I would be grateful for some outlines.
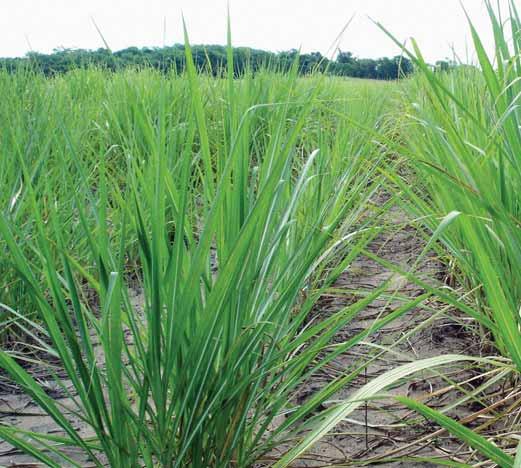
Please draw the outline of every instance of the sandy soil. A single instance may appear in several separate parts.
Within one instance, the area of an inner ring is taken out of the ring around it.
[[[383,458],[397,458],[407,456],[440,457],[460,450],[459,444],[445,434],[427,440],[421,445],[413,442],[437,431],[436,427],[390,401],[376,401],[357,411],[335,429],[334,434],[318,444],[306,458],[294,466],[347,466],[365,464],[392,467],[426,467],[439,465],[409,459],[405,461],[385,462]],[[304,385],[299,396],[304,401],[307,397],[360,360],[367,359],[371,354],[376,357],[365,375],[333,398],[331,404],[345,399],[356,387],[392,368],[413,360],[449,354],[480,354],[480,344],[475,336],[462,325],[463,319],[442,304],[430,299],[425,307],[414,308],[369,338],[372,344],[392,347],[392,352],[376,352],[371,345],[359,345],[350,352],[340,356],[320,374]],[[446,274],[444,265],[430,252],[418,266],[416,262],[426,243],[418,230],[409,225],[407,217],[401,209],[394,206],[386,216],[388,228],[369,245],[369,251],[407,271],[414,267],[417,274],[429,284],[442,285]],[[389,280],[388,292],[404,298],[413,298],[425,293],[424,289],[367,257],[361,257],[339,278],[333,288],[342,293],[323,296],[314,314],[325,316],[344,307],[355,300],[356,292],[370,292]],[[377,299],[335,337],[335,342],[342,342],[368,327],[378,318],[404,305],[403,299]],[[449,385],[444,379],[431,372],[425,372],[405,384],[392,389],[391,393],[417,397],[445,388]],[[450,368],[451,377],[460,382],[475,375],[474,371],[463,366]],[[446,392],[439,398],[429,401],[439,405],[453,398],[456,392]],[[454,416],[461,417],[472,413],[471,403],[458,408]],[[429,326],[424,325],[427,319],[433,319]],[[439,318],[432,317],[439,311]]]

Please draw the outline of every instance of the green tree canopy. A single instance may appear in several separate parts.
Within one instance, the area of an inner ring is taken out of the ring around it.
[[[281,71],[287,71],[298,57],[299,63],[299,71],[303,76],[317,71],[340,76],[385,80],[397,79],[412,73],[413,65],[407,58],[398,56],[391,58],[370,59],[355,57],[351,52],[339,51],[335,59],[330,60],[319,52],[301,54],[294,49],[277,53],[245,47],[233,48],[234,68],[235,76],[240,76],[248,70],[255,71],[266,67],[270,67]],[[0,59],[0,67],[13,71],[21,67],[33,67],[47,76],[63,73],[76,68],[83,68],[94,65],[113,70],[132,67],[151,67],[163,71],[175,70],[183,72],[185,65],[185,56],[184,45],[176,44],[172,46],[157,48],[146,48],[130,47],[113,53],[106,49],[89,50],[83,49],[56,49],[50,54],[31,52],[24,57]],[[222,74],[226,63],[226,47],[219,45],[194,45],[192,49],[195,65],[202,72],[210,73],[217,76]]]

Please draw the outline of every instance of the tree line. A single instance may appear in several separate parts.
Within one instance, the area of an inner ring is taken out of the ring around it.
[[[234,71],[237,77],[249,70],[253,72],[261,69],[268,68],[283,72],[288,70],[298,62],[299,73],[304,75],[319,71],[333,75],[382,80],[392,80],[410,75],[413,71],[413,63],[405,57],[397,56],[391,58],[385,57],[377,59],[359,58],[348,52],[338,51],[335,60],[330,60],[319,52],[302,54],[294,49],[277,53],[245,47],[233,47]],[[32,67],[50,77],[73,69],[97,66],[114,71],[131,67],[151,67],[166,72],[172,70],[183,71],[185,66],[185,45],[177,44],[172,46],[157,48],[143,48],[131,47],[114,52],[107,49],[88,50],[84,49],[55,49],[50,55],[31,51],[25,57],[0,59],[0,67],[13,72],[21,67]],[[217,76],[223,73],[227,63],[227,47],[219,45],[196,45],[191,47],[195,65],[200,71],[210,73]]]

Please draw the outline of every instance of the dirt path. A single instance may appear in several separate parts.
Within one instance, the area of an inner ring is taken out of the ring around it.
[[[407,446],[413,441],[437,429],[422,423],[406,425],[404,421],[413,420],[413,415],[388,401],[375,402],[352,415],[335,429],[335,434],[320,443],[299,466],[346,466],[373,458],[376,464],[377,458]],[[477,348],[474,335],[467,333],[459,322],[443,315],[424,328],[419,327],[442,306],[431,301],[432,311],[423,307],[412,310],[370,338],[373,344],[393,347],[394,353],[381,353],[368,368],[367,375],[355,382],[356,389],[370,379],[407,361],[451,353],[470,353]],[[356,299],[355,292],[370,292],[391,278],[389,292],[396,291],[404,297],[413,298],[423,293],[422,288],[393,273],[369,258],[359,258],[348,271],[344,272],[334,286],[339,292],[322,297],[316,313],[325,316],[344,307]],[[371,243],[368,250],[408,270],[414,263],[426,243],[416,229],[407,225],[407,216],[395,206],[386,215],[389,227]],[[51,433],[57,430],[55,426],[25,395],[5,392],[0,395],[0,422],[28,430]],[[299,397],[304,400],[327,382],[344,372],[357,361],[375,352],[376,348],[363,344],[338,358],[303,387]],[[390,299],[379,299],[369,306],[351,323],[335,337],[335,342],[342,342],[368,327],[382,313],[387,314],[404,304],[396,298]],[[448,383],[428,372],[393,390],[398,393],[417,396],[444,388]],[[450,439],[442,436],[426,442],[425,446],[419,453],[417,445],[394,454],[402,456],[408,453],[438,456],[458,448]],[[0,442],[0,466],[37,466],[31,458],[16,452],[6,442]],[[443,280],[444,270],[442,264],[430,254],[419,266],[417,270],[431,282]],[[380,463],[380,466],[436,466],[425,463],[412,461]],[[334,400],[342,400],[354,390],[352,385],[336,396]],[[473,375],[464,368],[457,368],[458,380]],[[57,402],[68,403],[57,388]],[[459,416],[466,414],[467,408],[459,408]],[[88,466],[88,462],[75,455],[76,459]],[[43,386],[52,384],[42,379]],[[81,429],[81,421],[76,421],[77,427]]]
[[[390,401],[376,401],[357,411],[335,429],[334,435],[321,442],[298,466],[352,466],[373,459],[372,465],[395,467],[422,467],[437,466],[430,463],[412,460],[383,462],[382,458],[396,458],[408,455],[437,457],[458,451],[460,446],[445,434],[418,444],[409,445],[418,439],[436,431],[437,427],[433,426]],[[340,356],[303,388],[299,397],[303,400],[335,377],[344,374],[355,362],[365,359],[372,354],[376,358],[369,366],[365,375],[336,396],[331,403],[345,399],[353,390],[386,371],[410,361],[448,354],[466,354],[479,353],[479,345],[475,335],[469,332],[461,325],[461,321],[442,311],[446,306],[429,299],[427,311],[424,306],[413,309],[369,338],[371,344],[392,347],[392,352],[383,352],[375,347],[363,344]],[[417,266],[417,260],[425,246],[425,240],[417,229],[409,225],[407,215],[395,205],[385,216],[388,227],[369,246],[369,251],[407,271],[416,266],[415,272],[430,284],[441,284],[445,276],[444,266],[431,253]],[[339,278],[332,289],[340,291],[322,298],[316,313],[325,316],[352,303],[357,293],[371,292],[390,279],[388,293],[396,292],[403,298],[413,298],[423,294],[425,290],[367,257],[360,257]],[[378,318],[403,306],[404,300],[384,298],[375,301],[335,337],[335,342],[343,342],[367,328]],[[430,372],[426,372],[405,384],[394,388],[391,393],[417,397],[448,387],[448,382]],[[451,377],[458,381],[473,377],[473,372],[462,365],[451,369]],[[446,392],[430,403],[440,404],[454,397],[454,392]],[[462,405],[454,415],[460,417],[471,414],[471,405]],[[428,326],[424,326],[427,319],[432,319]],[[377,205],[381,205],[383,201],[380,196]],[[439,317],[432,317],[438,312]]]

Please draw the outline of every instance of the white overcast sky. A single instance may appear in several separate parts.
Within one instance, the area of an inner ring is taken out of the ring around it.
[[[375,57],[395,55],[399,51],[387,37],[372,24],[368,17],[380,21],[402,41],[412,36],[418,40],[427,59],[432,61],[452,56],[451,47],[455,49],[462,59],[468,57],[470,38],[464,13],[458,0],[130,0],[0,0],[0,56],[22,56],[30,49],[41,52],[49,52],[54,48],[100,48],[104,45],[92,22],[93,16],[112,50],[117,50],[130,46],[159,46],[182,42],[181,12],[185,15],[191,42],[195,44],[223,44],[226,40],[226,11],[228,2],[231,10],[233,43],[238,46],[248,46],[275,51],[299,48],[306,52],[316,50],[325,54],[346,22],[356,13],[355,18],[343,35],[340,44],[341,50],[348,50],[361,57]],[[479,31],[484,32],[486,42],[491,45],[491,35],[483,0],[462,0]],[[508,0],[500,0],[501,4],[506,5]]]

